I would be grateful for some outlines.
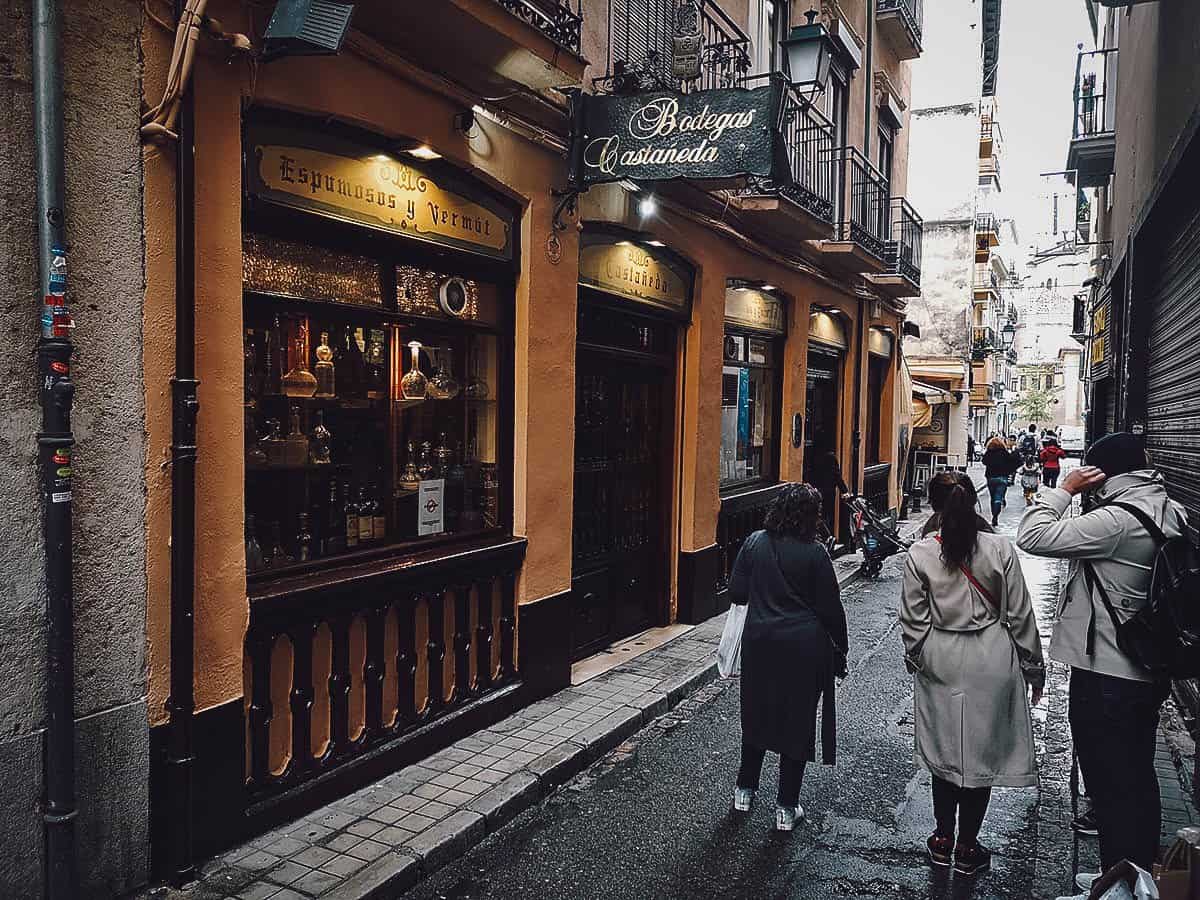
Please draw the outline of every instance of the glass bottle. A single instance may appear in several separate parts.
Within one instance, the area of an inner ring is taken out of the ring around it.
[[[460,518],[463,510],[465,490],[465,470],[462,465],[459,458],[461,454],[461,442],[459,442],[459,454],[449,450],[450,455],[445,473],[445,519],[446,531],[450,533],[457,533],[460,529]],[[445,438],[443,434],[443,445],[445,445]]]
[[[438,348],[432,351],[435,368],[427,383],[427,393],[430,398],[436,400],[450,400],[457,396],[460,391],[460,386],[452,374],[452,351],[448,349]]]
[[[280,522],[276,520],[271,523],[271,531],[270,550],[268,551],[266,564],[268,568],[276,569],[293,564],[295,560],[285,549],[282,543]]]
[[[309,462],[315,465],[325,465],[331,463],[331,455],[332,435],[324,423],[324,410],[317,410],[315,416],[316,420],[309,439]]]
[[[266,567],[266,563],[261,545],[259,543],[256,532],[254,515],[247,514],[245,518],[245,548],[247,573],[254,573],[262,570]]]
[[[341,385],[340,395],[349,398],[360,398],[365,396],[366,392],[363,354],[355,334],[355,329],[351,326],[346,326],[341,359],[337,368]]]
[[[290,411],[289,418],[289,432],[286,439],[285,459],[288,466],[302,466],[307,464],[309,444],[307,437],[302,432],[300,422],[300,412],[299,407],[293,406]]]
[[[424,441],[420,446],[420,454],[418,466],[418,474],[422,480],[428,480],[433,474],[432,449],[432,444],[428,441]]]
[[[428,389],[428,379],[420,370],[420,352],[422,345],[417,341],[413,341],[408,344],[411,351],[411,369],[401,378],[401,395],[404,400],[422,400],[426,398]]]
[[[344,502],[343,511],[345,543],[347,549],[357,548],[359,531],[357,505],[353,498],[349,482],[343,482],[343,489]]]
[[[440,478],[445,478],[449,471],[453,456],[453,451],[450,447],[448,441],[447,434],[443,431],[439,436],[439,444],[434,452],[434,456],[436,460],[435,471],[436,476]]]
[[[245,455],[246,464],[250,467],[261,467],[267,464],[267,455],[262,445],[260,437],[257,432],[253,409],[248,406],[245,411],[244,423]]]
[[[416,447],[415,442],[410,441],[407,446],[407,461],[399,480],[399,488],[405,492],[415,492],[419,490],[420,477],[416,463]]]
[[[258,362],[255,341],[255,333],[253,329],[246,329],[244,336],[244,370],[243,374],[244,384],[244,403],[249,407],[253,407],[256,403],[257,393],[256,386]]]
[[[476,350],[470,357],[469,377],[466,392],[467,398],[475,400],[487,400],[490,390],[487,381],[480,375],[480,360],[481,354],[477,345]]]
[[[329,482],[329,494],[327,503],[325,525],[323,539],[323,551],[326,556],[342,552],[346,546],[345,515],[341,500],[339,498],[338,485],[336,480],[331,478]]]
[[[372,485],[371,496],[372,527],[373,539],[377,541],[383,540],[386,536],[387,528],[385,506],[379,495],[376,487]]]
[[[286,443],[281,434],[281,425],[278,419],[270,418],[265,421],[266,431],[265,436],[260,439],[260,443],[264,452],[268,465],[283,465],[286,461]]]
[[[317,391],[317,381],[315,377],[307,368],[307,357],[305,336],[303,328],[294,341],[294,363],[290,370],[282,378],[282,391],[284,395],[291,397],[312,397]]]
[[[281,324],[279,315],[275,315],[272,328],[265,333],[265,381],[263,389],[264,394],[278,395],[281,391],[280,380],[283,364],[282,360],[283,356],[281,341]]]
[[[385,334],[382,329],[369,329],[365,357],[369,396],[379,398],[386,396],[387,387],[386,380],[386,365]]]
[[[358,544],[362,545],[374,541],[373,518],[371,501],[366,488],[360,488],[357,509]]]
[[[315,351],[316,361],[314,368],[317,387],[314,397],[335,397],[335,367],[333,361],[333,352],[328,342],[328,332],[322,332],[319,343]]]
[[[310,528],[310,521],[308,513],[300,513],[298,517],[298,532],[296,537],[297,553],[298,560],[302,562],[307,561],[313,558],[312,550],[313,540]]]

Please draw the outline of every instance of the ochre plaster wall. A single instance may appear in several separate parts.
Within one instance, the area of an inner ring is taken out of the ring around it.
[[[574,303],[578,249],[574,230],[562,234],[562,264],[552,265],[545,250],[553,209],[549,188],[563,180],[563,158],[482,117],[468,137],[453,129],[452,118],[463,107],[404,79],[384,51],[373,51],[371,61],[345,49],[337,58],[284,60],[260,68],[253,83],[242,65],[202,54],[196,71],[197,121],[197,368],[201,382],[197,489],[196,698],[199,711],[243,694],[242,646],[248,614],[244,572],[241,323],[241,108],[244,100],[311,113],[335,115],[387,136],[409,136],[433,146],[448,159],[509,194],[524,210],[519,224],[522,266],[516,283],[514,531],[530,539],[519,590],[522,603],[569,587],[573,434],[571,427],[529,429],[527,423],[572,422],[574,398]],[[153,722],[162,721],[169,678],[169,473],[161,468],[170,444],[169,378],[173,370],[174,226],[174,153],[146,153],[147,276],[145,342],[149,504],[147,573],[151,600],[147,618]],[[147,23],[143,37],[147,69],[146,96],[156,103],[169,51],[165,33]],[[240,7],[224,4],[209,9],[229,29],[246,28]]]

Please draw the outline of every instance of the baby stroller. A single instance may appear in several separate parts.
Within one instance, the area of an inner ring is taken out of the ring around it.
[[[853,545],[862,549],[863,559],[860,572],[864,577],[874,578],[880,574],[883,561],[890,556],[907,549],[911,545],[901,539],[889,519],[883,519],[873,512],[861,496],[851,495],[844,499],[850,514],[850,526]]]

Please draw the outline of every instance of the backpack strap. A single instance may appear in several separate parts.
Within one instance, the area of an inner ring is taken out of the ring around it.
[[[1118,630],[1120,623],[1114,607],[1102,582],[1096,574],[1090,561],[1084,560],[1082,564],[1085,576],[1089,589],[1089,597],[1091,604],[1091,614],[1087,631],[1086,646],[1086,652],[1089,657],[1095,656],[1095,619],[1096,615],[1095,602],[1095,594],[1099,594],[1114,627],[1114,632]]]
[[[1162,530],[1146,512],[1136,506],[1118,501],[1111,501],[1103,506],[1116,507],[1122,509],[1134,516],[1149,532],[1156,543],[1160,546],[1167,543],[1168,539]]]

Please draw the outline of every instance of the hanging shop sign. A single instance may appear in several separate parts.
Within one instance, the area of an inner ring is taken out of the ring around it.
[[[250,195],[315,214],[504,260],[513,259],[513,213],[444,167],[434,169],[341,137],[292,126],[264,122],[247,124],[245,135],[246,186]]]
[[[727,287],[725,306],[725,321],[728,325],[781,336],[786,333],[785,307],[782,299],[773,293],[750,287]]]
[[[685,262],[664,250],[625,239],[620,239],[608,233],[589,233],[585,231],[581,241],[579,268],[579,283],[639,303],[655,306],[685,316],[689,315],[693,283],[693,272]]]
[[[1091,372],[1093,378],[1102,377],[1108,374],[1107,344],[1109,331],[1108,322],[1112,304],[1111,299],[1111,294],[1106,293],[1094,310],[1092,317],[1091,330],[1092,334],[1091,343]]]
[[[783,83],[775,78],[770,84],[756,89],[728,88],[687,93],[651,92],[625,96],[576,93],[573,98],[572,184],[578,188],[626,179],[650,181],[684,178],[703,180],[729,179],[750,175],[771,177],[777,160],[784,159],[778,127],[782,107]]]
[[[891,333],[882,328],[873,326],[869,329],[868,338],[868,350],[870,354],[881,357],[891,358],[894,338]]]

